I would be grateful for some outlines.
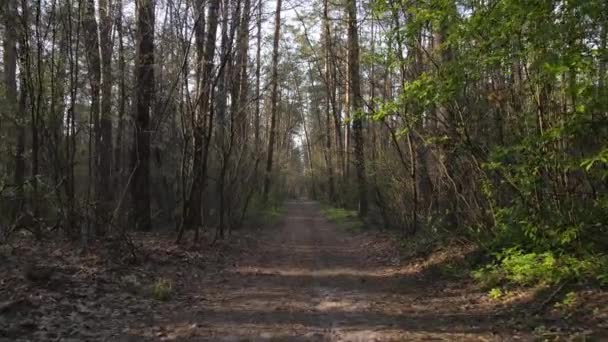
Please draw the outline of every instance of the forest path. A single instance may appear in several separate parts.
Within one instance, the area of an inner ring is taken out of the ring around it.
[[[383,265],[373,260],[371,245],[322,217],[318,203],[310,201],[293,201],[287,203],[287,214],[277,227],[264,230],[257,236],[254,251],[241,258],[216,281],[193,284],[181,307],[173,312],[165,312],[151,324],[163,331],[156,338],[171,340],[218,341],[383,341],[426,340],[468,341],[509,340],[517,338],[513,331],[503,330],[495,324],[496,317],[477,304],[480,296],[464,295],[458,284],[435,283],[432,278],[402,268]]]

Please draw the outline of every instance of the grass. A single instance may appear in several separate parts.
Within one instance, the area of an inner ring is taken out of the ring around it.
[[[285,213],[285,208],[281,205],[273,205],[266,208],[261,209],[259,213],[260,220],[263,225],[269,225],[271,226],[277,224],[284,215]]]
[[[166,279],[160,278],[154,283],[152,294],[154,298],[160,301],[167,301],[170,297],[173,289],[171,281]]]
[[[339,208],[328,206],[323,206],[321,210],[324,216],[328,218],[328,219],[347,231],[356,233],[362,231],[364,227],[364,223],[358,216],[356,210],[348,210],[343,208]]]
[[[284,215],[286,210],[283,204],[278,202],[274,203],[270,203],[266,205],[262,205],[261,202],[254,202],[251,209],[248,213],[245,221],[250,225],[254,227],[271,227],[277,224],[281,219]]]

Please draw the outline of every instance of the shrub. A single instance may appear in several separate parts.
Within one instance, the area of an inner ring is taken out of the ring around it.
[[[527,285],[532,285],[538,283],[556,283],[560,281],[564,275],[559,267],[554,255],[550,252],[546,252],[541,254],[533,253],[525,253],[517,249],[510,249],[505,252],[505,255],[501,262],[501,266],[508,281],[518,284]]]
[[[550,251],[540,253],[530,252],[525,252],[518,248],[509,248],[498,254],[495,262],[472,272],[472,276],[486,288],[494,287],[503,283],[509,283],[528,286],[539,284],[550,285],[565,281],[592,280],[599,281],[603,286],[608,278],[608,257],[604,256],[590,255],[581,257],[577,257],[567,254],[560,255]]]

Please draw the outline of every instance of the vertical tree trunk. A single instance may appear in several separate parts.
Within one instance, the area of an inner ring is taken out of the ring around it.
[[[233,118],[236,122],[239,139],[244,142],[246,137],[244,136],[248,123],[246,119],[246,114],[248,83],[247,71],[248,61],[249,33],[250,12],[251,0],[244,0],[239,22],[235,22],[232,24],[238,24],[238,30],[236,43],[237,45],[235,63],[234,63],[232,95],[231,104],[231,110],[233,114]]]
[[[346,61],[343,66],[345,70],[344,75],[345,73],[344,92],[344,106],[345,120],[346,122],[344,130],[344,151],[345,155],[344,162],[344,175],[343,180],[345,185],[347,185],[350,177],[351,155],[352,146],[351,115],[352,97],[351,95],[350,66],[348,62],[350,53],[347,47],[346,52]]]
[[[280,18],[282,0],[277,0],[276,6],[275,21],[274,39],[273,43],[272,62],[271,80],[272,84],[271,97],[271,116],[270,129],[268,143],[268,151],[263,196],[265,203],[268,199],[271,183],[271,176],[273,164],[273,157],[275,141],[277,120],[278,84],[278,66],[279,52],[280,30],[281,19]]]
[[[112,73],[111,66],[113,46],[111,34],[112,30],[112,4],[111,0],[98,0],[100,22],[99,31],[101,54],[101,104],[99,142],[99,146],[96,146],[97,160],[98,163],[97,168],[98,173],[96,194],[98,202],[98,219],[101,218],[103,223],[107,220],[107,216],[111,211],[111,204],[113,191],[111,186],[112,182],[112,121],[111,117],[112,91]]]
[[[71,233],[74,237],[77,235],[79,226],[85,226],[78,222],[76,212],[76,192],[75,169],[77,149],[76,106],[76,99],[78,91],[79,77],[80,42],[81,16],[82,0],[78,0],[77,13],[76,20],[73,20],[73,2],[70,0],[66,6],[68,42],[67,46],[68,50],[69,68],[70,98],[66,121],[68,138],[66,140],[65,155],[67,166],[65,189],[67,200],[69,228]],[[73,26],[75,21],[76,27]]]
[[[99,115],[100,111],[100,92],[101,70],[97,20],[96,22],[94,0],[85,0],[82,21],[85,35],[84,41],[88,67],[88,75],[91,93],[90,114],[90,120],[93,124],[93,130],[90,134],[90,143],[92,140],[91,136],[94,136],[94,144],[89,144],[90,151],[89,162],[89,186],[93,182],[96,194],[101,191],[97,176],[101,175],[99,168],[99,151],[101,134],[100,129]],[[92,231],[82,231],[83,246],[86,245],[89,238],[91,238]],[[94,230],[99,230],[97,219],[91,227]],[[99,214],[100,210],[96,210],[94,214]]]
[[[229,46],[233,43],[228,39],[232,39],[229,29],[228,23],[230,19],[230,0],[223,0],[222,11],[222,22],[220,52],[221,63],[225,63],[220,73],[217,89],[216,106],[217,130],[216,139],[220,157],[220,169],[216,186],[218,199],[218,214],[219,222],[217,231],[220,237],[223,238],[225,229],[225,210],[226,212],[225,185],[226,173],[230,157],[229,152],[231,148],[230,144],[227,140],[227,127],[232,131],[234,128],[228,122],[226,116],[228,87],[234,87],[231,81],[232,71],[233,73]],[[238,101],[233,94],[232,99],[234,107]],[[237,20],[235,15],[232,19]],[[231,131],[228,135],[232,135]]]
[[[119,186],[122,182],[123,158],[123,135],[124,119],[126,104],[126,65],[124,53],[123,26],[123,11],[122,0],[117,0],[116,5],[116,28],[118,43],[118,67],[120,76],[119,83],[118,116],[118,122],[116,136],[116,140],[114,162],[115,183]]]
[[[213,58],[215,54],[215,40],[217,31],[220,0],[212,0],[209,5],[206,36],[203,42],[203,36],[205,32],[199,24],[196,28],[195,35],[199,65],[196,69],[200,72],[199,81],[199,92],[197,102],[197,110],[194,126],[194,134],[193,183],[184,210],[184,218],[178,233],[177,242],[181,240],[186,229],[198,229],[202,222],[201,215],[202,195],[206,185],[208,153],[211,136],[213,129],[213,113],[210,109],[213,86],[212,82]],[[198,0],[197,5],[199,10],[203,10],[204,0]]]
[[[25,160],[24,156],[25,144],[25,131],[23,119],[23,112],[26,103],[21,104],[17,99],[18,94],[17,89],[16,73],[17,61],[17,48],[16,43],[17,39],[16,22],[17,17],[15,0],[6,0],[3,7],[5,30],[3,46],[4,50],[4,79],[6,90],[6,98],[8,106],[8,111],[15,113],[15,158],[14,181],[16,193],[16,200],[14,204],[12,215],[15,219],[23,207],[24,201],[24,194],[23,187],[25,172]]]
[[[327,151],[326,158],[328,177],[328,193],[330,202],[336,202],[336,197],[333,163],[332,156],[332,135],[331,133],[332,125],[330,117],[331,117],[330,111],[335,114],[335,107],[333,95],[335,91],[333,84],[332,66],[330,64],[331,38],[329,25],[327,0],[323,0],[323,27],[322,40],[324,47],[324,54],[323,59],[324,65],[324,69],[322,77],[325,79],[325,122],[325,147]],[[339,135],[338,130],[336,130],[336,136]]]
[[[449,226],[453,227],[457,227],[457,216],[456,214],[458,201],[456,197],[456,190],[451,183],[445,180],[444,184],[438,184],[436,187],[441,190],[438,193],[438,204],[440,213],[446,213],[446,220]],[[447,41],[447,19],[444,18],[434,30],[433,38],[434,40],[434,48],[438,57],[439,63],[449,63],[453,57],[449,46],[444,46]],[[438,105],[433,114],[437,123],[437,133],[449,137],[453,138],[454,123],[453,116],[450,109],[445,105]],[[455,164],[454,154],[449,150],[450,146],[444,146],[439,147],[439,163],[445,165],[445,178],[453,179]],[[435,168],[442,168],[439,164]]]
[[[21,0],[21,21],[22,25],[19,26],[19,46],[18,51],[20,75],[20,94],[19,107],[22,111],[24,119],[25,118],[26,108],[29,104],[29,122],[31,138],[31,171],[30,169],[32,190],[30,202],[34,215],[38,216],[38,207],[37,203],[38,191],[39,159],[39,133],[37,109],[38,102],[34,100],[34,79],[32,73],[31,43],[30,20],[30,6],[26,0]],[[37,9],[40,10],[40,5]]]
[[[133,167],[133,179],[131,188],[134,211],[133,215],[135,228],[141,230],[151,230],[150,189],[150,110],[154,89],[154,0],[137,0],[137,65],[135,89],[136,93],[135,118],[135,140],[132,157]]]
[[[256,91],[255,95],[256,101],[256,106],[254,122],[254,126],[255,148],[256,153],[260,153],[260,111],[261,107],[260,88],[261,57],[261,44],[262,28],[261,30],[262,22],[262,9],[263,5],[262,0],[258,1],[258,10],[256,23],[257,29],[257,37],[256,60],[256,69],[255,73],[256,83]]]
[[[362,118],[362,102],[360,85],[359,64],[359,47],[357,25],[357,11],[356,0],[348,0],[347,4],[348,24],[348,62],[350,83],[349,81],[351,99],[352,117],[352,125],[354,144],[354,154],[358,185],[357,185],[359,201],[358,210],[359,216],[364,217],[367,215],[368,207],[364,147],[363,127]]]

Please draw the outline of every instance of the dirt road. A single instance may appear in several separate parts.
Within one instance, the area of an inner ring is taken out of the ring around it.
[[[479,303],[481,294],[470,294],[463,296],[458,284],[436,284],[428,277],[402,268],[383,265],[374,261],[370,245],[328,221],[321,215],[318,203],[307,201],[288,202],[286,218],[278,227],[266,230],[257,237],[255,250],[240,259],[218,279],[211,283],[202,281],[191,288],[181,307],[158,318],[152,324],[162,331],[156,335],[156,339],[210,341],[386,341],[421,340],[476,341],[525,339],[512,330],[502,329],[498,320]]]

